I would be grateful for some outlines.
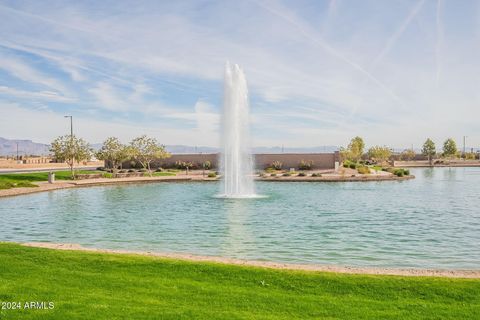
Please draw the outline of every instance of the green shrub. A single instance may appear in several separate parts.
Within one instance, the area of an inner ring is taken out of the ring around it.
[[[7,181],[0,181],[0,189],[7,189],[14,188],[15,186],[15,184],[11,182]]]
[[[128,171],[129,173],[133,173],[137,171],[133,169],[129,169]]]
[[[464,156],[465,159],[468,160],[475,160],[476,158],[476,154],[472,152],[468,152],[470,153],[466,153]]]
[[[178,169],[190,169],[194,167],[194,164],[192,162],[178,161],[175,163],[175,167]]]
[[[281,170],[283,165],[283,163],[279,161],[276,160],[272,162],[270,167],[276,170]]]
[[[370,174],[370,169],[366,166],[361,165],[363,166],[358,166],[357,169],[358,173],[361,174]]]
[[[309,160],[308,161],[302,160],[301,160],[299,164],[299,169],[302,170],[311,170],[313,165],[313,161]]]
[[[386,172],[387,171],[399,177],[402,177],[406,175],[410,175],[410,171],[408,169],[398,168],[387,168]]]
[[[277,171],[275,169],[271,167],[267,167],[265,170],[265,172],[269,173]]]
[[[102,177],[105,178],[112,178],[113,176],[113,174],[108,172],[106,172],[102,174]]]
[[[392,173],[397,176],[400,177],[404,176],[404,173],[403,169],[394,169]]]
[[[218,175],[214,172],[210,172],[209,174],[208,172],[208,177],[210,178],[214,178]]]
[[[284,173],[281,175],[287,177],[290,176],[292,175],[288,172]]]
[[[301,172],[297,175],[303,177],[307,175],[305,174],[307,173]]]
[[[314,173],[310,176],[315,177],[321,177],[322,175],[318,173]]]
[[[262,178],[266,176],[266,174],[265,173],[261,173],[260,172],[259,177],[263,177]]]
[[[37,187],[39,186],[28,181],[21,181],[16,183],[15,187]]]
[[[278,175],[275,173],[271,173],[270,175],[271,177],[275,177]]]
[[[356,163],[350,163],[349,166],[351,169],[356,169],[357,166]]]
[[[159,167],[159,168],[156,169],[155,172],[163,172],[164,170],[164,169]]]
[[[208,170],[210,170],[212,167],[211,162],[207,160],[208,161],[204,161],[202,164],[203,169]]]
[[[349,166],[349,164],[347,163],[343,163],[343,167],[345,168],[348,168]]]

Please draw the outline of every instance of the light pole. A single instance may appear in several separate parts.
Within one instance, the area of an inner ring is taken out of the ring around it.
[[[467,136],[463,136],[463,155],[465,161],[466,159],[466,140]]]
[[[73,141],[73,116],[69,115],[65,115],[64,118],[70,118],[70,134]]]
[[[71,172],[72,178],[74,177],[73,172],[74,159],[73,150],[73,116],[71,115],[65,115],[64,118],[70,118],[70,146],[71,150],[70,150],[72,158],[71,160],[72,162],[71,168]]]

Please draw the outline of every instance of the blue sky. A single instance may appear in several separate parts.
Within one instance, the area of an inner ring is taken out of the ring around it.
[[[428,136],[440,144],[448,137],[453,137],[460,145],[463,134],[468,136],[468,145],[480,147],[480,2],[463,0],[377,1],[332,0],[328,1],[11,1],[0,1],[0,137],[23,138],[47,143],[57,136],[69,132],[69,123],[62,115],[72,114],[76,133],[94,144],[113,134],[125,142],[143,133],[157,137],[162,143],[215,146],[219,143],[219,123],[222,98],[222,80],[225,61],[239,63],[245,71],[249,86],[252,116],[252,137],[254,146],[290,146],[345,145],[353,135],[363,136],[368,145],[380,144],[395,147],[419,147]]]

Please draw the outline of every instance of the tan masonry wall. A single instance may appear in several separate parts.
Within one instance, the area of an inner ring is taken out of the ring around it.
[[[299,164],[302,160],[307,161],[313,161],[312,169],[334,169],[335,165],[335,161],[340,161],[339,152],[333,153],[293,153],[271,154],[255,154],[254,156],[256,169],[264,169],[269,166],[270,166],[273,161],[281,161],[284,169],[294,168],[298,168]],[[170,158],[156,161],[152,164],[152,168],[165,167],[163,168],[174,167],[177,161],[192,162],[199,168],[206,161],[210,161],[214,168],[218,168],[220,158],[220,154],[173,154]],[[122,168],[127,168],[131,167],[131,162],[125,162]]]

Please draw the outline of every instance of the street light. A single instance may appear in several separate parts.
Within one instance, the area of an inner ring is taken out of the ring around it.
[[[71,158],[72,163],[71,172],[73,178],[73,167],[74,163],[73,148],[73,116],[71,115],[65,115],[64,118],[70,118],[70,150],[71,148],[70,152],[72,153],[72,160]]]
[[[64,118],[70,118],[70,125],[71,137],[73,140],[73,116],[69,115],[65,115]]]

